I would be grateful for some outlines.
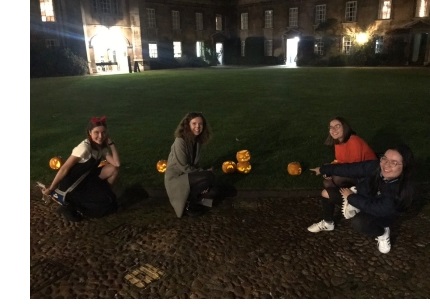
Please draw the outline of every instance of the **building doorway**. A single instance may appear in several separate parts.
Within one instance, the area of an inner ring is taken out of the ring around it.
[[[294,37],[286,40],[286,60],[285,64],[288,66],[294,67],[298,64],[296,64],[297,60],[298,46],[299,39],[298,37]]]
[[[223,44],[221,43],[216,43],[216,54],[218,62],[221,65],[223,65]]]
[[[110,29],[103,27],[98,32],[91,40],[91,46],[93,49],[95,66],[96,64],[97,73],[129,73],[127,48],[128,44],[121,32],[119,28],[112,28]]]

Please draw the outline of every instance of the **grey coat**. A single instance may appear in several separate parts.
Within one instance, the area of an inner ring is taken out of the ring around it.
[[[170,153],[168,157],[167,168],[164,177],[164,183],[170,202],[178,218],[182,217],[183,213],[190,191],[190,187],[188,178],[188,174],[192,172],[202,170],[198,165],[200,154],[201,145],[197,143],[196,155],[193,158],[193,148],[192,144],[187,145],[183,138],[175,138],[174,143],[172,144]]]

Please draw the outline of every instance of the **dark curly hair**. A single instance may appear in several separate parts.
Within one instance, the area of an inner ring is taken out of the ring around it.
[[[178,138],[183,138],[187,143],[195,141],[201,144],[206,144],[210,139],[212,134],[208,123],[206,119],[203,114],[204,113],[198,112],[188,112],[183,118],[180,122],[175,131],[174,136]],[[193,134],[190,128],[190,121],[197,117],[201,117],[203,121],[203,128],[201,134],[197,136]]]

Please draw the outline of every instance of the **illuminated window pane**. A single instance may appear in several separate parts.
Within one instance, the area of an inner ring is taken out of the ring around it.
[[[343,53],[347,55],[350,55],[351,51],[352,43],[351,37],[348,36],[344,36],[343,39]]]
[[[290,8],[289,11],[289,27],[298,27],[298,8],[296,7],[294,8]]]
[[[41,20],[44,22],[55,22],[55,16],[53,6],[53,0],[40,0]]]
[[[384,37],[380,36],[376,38],[375,43],[375,54],[379,54],[383,52],[383,38]]]
[[[118,0],[92,0],[92,6],[95,13],[102,14],[119,14],[119,5]]]
[[[204,46],[203,41],[197,41],[196,44],[196,56],[198,57],[202,57],[204,56],[204,52],[203,50]]]
[[[173,41],[174,57],[177,58],[178,58],[182,56],[182,51],[181,42],[177,41],[175,41],[174,43]]]
[[[429,15],[429,5],[430,1],[428,0],[417,0],[416,11],[416,17],[428,17]]]
[[[152,58],[158,58],[157,44],[154,43],[150,43],[149,46],[149,57]]]
[[[380,8],[379,17],[381,19],[390,19],[391,17],[391,0],[381,0],[380,4]]]

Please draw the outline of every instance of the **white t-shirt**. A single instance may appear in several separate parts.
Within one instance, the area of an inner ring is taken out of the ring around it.
[[[97,160],[105,157],[108,153],[108,149],[104,148],[100,150],[94,149],[92,148],[88,139],[85,139],[77,146],[72,150],[72,156],[79,157],[80,159],[79,163],[84,163],[88,161],[91,157],[93,157]]]

